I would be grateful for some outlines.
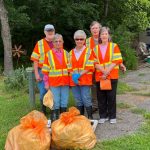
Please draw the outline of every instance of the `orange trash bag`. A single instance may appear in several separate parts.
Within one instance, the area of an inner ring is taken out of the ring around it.
[[[43,113],[42,113],[35,110],[32,112],[20,119],[20,125],[17,126],[10,130],[7,137],[5,146],[5,150],[49,150],[50,148],[50,143],[51,141],[49,128],[48,130],[47,125],[47,120]]]
[[[48,90],[46,94],[44,96],[43,100],[43,104],[51,109],[52,109],[54,104],[53,99],[53,95],[51,91],[52,90]]]
[[[94,147],[96,143],[96,137],[92,128],[90,121],[84,116],[80,115],[80,114],[79,110],[74,107],[69,108],[69,112],[65,112],[61,114],[60,119],[57,120],[52,123],[52,128],[51,126],[52,132],[52,142],[57,148],[62,149],[90,149]]]

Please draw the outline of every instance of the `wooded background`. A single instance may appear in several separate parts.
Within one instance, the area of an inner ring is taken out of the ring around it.
[[[22,57],[23,61],[28,61],[35,44],[40,38],[44,37],[43,29],[45,25],[49,23],[54,25],[57,33],[59,33],[63,35],[65,41],[64,46],[68,51],[74,46],[73,37],[74,32],[79,29],[83,29],[90,37],[89,27],[91,22],[95,20],[99,21],[103,26],[107,26],[111,29],[112,37],[113,41],[119,44],[126,64],[128,68],[134,68],[135,65],[128,59],[136,60],[136,55],[135,50],[136,46],[135,41],[138,41],[138,34],[142,31],[149,27],[150,21],[150,0],[5,0],[4,5],[8,13],[8,17],[9,23],[12,42],[12,48],[15,44],[18,45],[22,45],[23,49],[27,49],[27,56]],[[2,39],[0,37],[0,56],[2,59],[4,55],[4,51]]]

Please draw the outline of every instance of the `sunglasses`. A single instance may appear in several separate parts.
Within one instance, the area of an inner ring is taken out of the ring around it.
[[[75,41],[82,41],[86,39],[84,39],[80,38],[82,39],[75,39]]]
[[[56,43],[62,43],[62,41],[53,41]]]

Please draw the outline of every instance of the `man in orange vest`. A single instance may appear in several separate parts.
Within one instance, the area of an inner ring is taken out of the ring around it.
[[[35,77],[38,84],[38,88],[40,93],[40,97],[41,107],[43,113],[46,114],[46,108],[43,104],[43,98],[45,94],[48,91],[44,88],[43,75],[41,71],[42,66],[43,66],[45,55],[52,47],[53,49],[53,45],[52,40],[55,34],[55,30],[53,25],[51,24],[47,24],[46,26],[45,24],[44,30],[45,38],[42,39],[37,42],[32,53],[31,58],[31,59],[33,62]]]
[[[95,46],[98,45],[99,39],[99,33],[102,26],[98,21],[93,21],[90,26],[90,29],[92,36],[86,39],[86,47],[91,48],[89,49],[94,49]],[[92,96],[93,108],[93,112],[97,111],[98,109],[97,95],[96,91],[96,88],[94,76],[93,74],[93,84],[91,89],[92,91]]]

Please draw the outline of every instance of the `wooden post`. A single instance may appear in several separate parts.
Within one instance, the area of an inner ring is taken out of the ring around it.
[[[35,85],[35,80],[34,71],[33,67],[28,67],[27,69],[26,67],[27,74],[28,72],[29,84],[29,100],[31,107],[33,107],[34,109],[35,105],[35,89],[34,91]]]

